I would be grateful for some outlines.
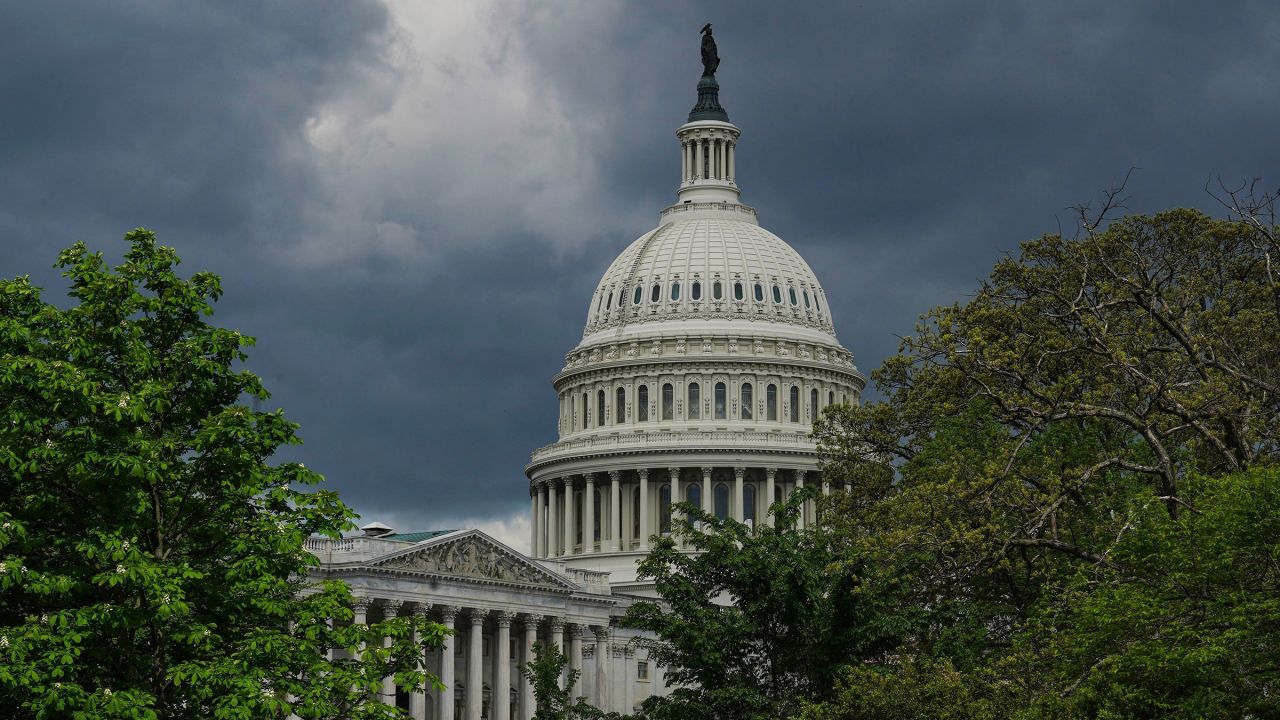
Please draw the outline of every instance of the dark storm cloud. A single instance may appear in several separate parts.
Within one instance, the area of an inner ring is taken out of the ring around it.
[[[307,132],[334,104],[357,107],[355,127],[394,104],[414,63],[429,64],[457,84],[476,82],[468,65],[419,42],[416,55],[390,52],[416,40],[391,11],[368,2],[187,5],[17,5],[5,12],[0,60],[0,272],[29,273],[56,288],[49,266],[57,249],[81,237],[119,252],[108,240],[139,224],[154,227],[196,267],[224,274],[228,292],[216,318],[261,338],[252,362],[308,442],[297,452],[367,515],[423,527],[521,512],[527,506],[522,471],[531,449],[554,439],[556,401],[548,383],[579,336],[590,292],[610,259],[651,224],[673,195],[678,159],[671,133],[694,103],[699,26],[711,20],[720,44],[722,100],[744,133],[739,154],[744,201],[759,208],[763,224],[800,250],[824,282],[841,338],[865,371],[876,367],[925,308],[961,298],[1003,252],[1070,219],[1066,206],[1088,199],[1137,165],[1130,187],[1135,211],[1211,203],[1201,188],[1209,177],[1277,179],[1275,66],[1280,25],[1267,4],[1109,3],[983,8],[936,3],[794,5],[773,2],[607,6],[503,4],[485,13],[481,67],[528,84],[530,100],[519,113],[505,97],[483,98],[445,112],[484,120],[490,132],[540,121],[589,150],[591,172],[528,148],[541,132],[458,154],[457,140],[428,145],[411,170],[374,168],[344,184],[342,164],[307,141]],[[452,154],[511,174],[541,162],[520,195],[481,175],[439,185]],[[573,211],[536,214],[544,193],[567,187],[576,192],[549,200]],[[394,145],[417,133],[411,122],[406,136],[379,128],[363,138]],[[433,120],[448,100],[430,94],[414,99]]]

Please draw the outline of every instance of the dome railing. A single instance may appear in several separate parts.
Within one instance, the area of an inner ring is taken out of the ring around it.
[[[532,453],[531,462],[535,464],[561,456],[612,451],[657,448],[683,448],[726,447],[750,449],[776,447],[812,450],[815,444],[807,433],[794,431],[752,430],[685,430],[599,435],[564,440],[541,447]]]
[[[662,210],[660,214],[660,219],[664,219],[674,214],[705,210],[718,210],[742,213],[755,218],[757,214],[755,208],[738,203],[724,202],[688,202],[670,206]]]

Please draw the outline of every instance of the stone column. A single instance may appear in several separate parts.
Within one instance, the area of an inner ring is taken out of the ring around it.
[[[530,529],[531,533],[529,551],[530,556],[535,557],[541,557],[538,546],[539,540],[540,508],[538,487],[530,487],[531,503]]]
[[[590,554],[594,552],[595,504],[594,500],[595,492],[595,473],[585,473],[584,478],[585,483],[584,496],[584,526],[581,531],[583,538],[583,554]]]
[[[455,658],[456,636],[448,633],[445,637],[441,652],[441,661],[439,678],[444,687],[439,696],[439,713],[436,717],[451,719],[455,716],[454,706],[455,676]],[[455,620],[461,608],[454,606],[444,606],[441,611],[441,621],[444,626],[452,631],[455,627]]]
[[[610,690],[608,672],[608,667],[610,660],[609,644],[610,630],[607,626],[594,628],[595,640],[595,647],[594,651],[596,678],[595,685],[596,690],[594,702],[595,707],[605,710],[610,709]]]
[[[712,477],[713,467],[702,467],[703,478],[702,485],[702,509],[705,513],[714,514],[714,510],[712,486]]]
[[[547,493],[546,520],[544,547],[545,553],[544,557],[551,558],[557,556],[558,525],[556,521],[557,505],[557,483],[555,479],[547,480],[545,485]]]
[[[736,143],[732,141],[729,142],[728,157],[728,181],[732,183],[735,182],[736,174]]]
[[[542,615],[526,615],[523,623],[525,635],[523,658],[525,663],[532,662],[534,658],[534,647],[537,643],[538,627],[542,619]],[[532,720],[536,709],[536,700],[533,690],[533,684],[521,673],[522,699],[522,720]]]
[[[582,665],[582,638],[584,626],[578,623],[571,623],[569,626],[570,640],[569,660],[568,667],[571,672],[575,670],[579,672],[579,682],[582,681],[581,675]],[[581,691],[580,687],[569,688],[571,693],[576,693]]]
[[[770,527],[774,526],[774,515],[767,510],[775,503],[775,477],[777,469],[769,466],[766,470],[766,477],[765,494],[766,498],[765,505],[767,515],[765,521]]]
[[[745,518],[745,511],[744,504],[745,500],[744,489],[744,485],[745,467],[734,467],[735,481],[733,494],[734,500],[732,517],[739,522],[743,522]]]
[[[483,642],[483,622],[489,611],[484,609],[472,608],[469,612],[470,623],[469,644],[467,656],[466,704],[465,715],[468,720],[481,720],[482,713],[483,681],[483,666],[482,662]]]
[[[394,676],[389,675],[382,678],[381,691],[383,704],[395,706],[396,701],[396,687]],[[384,620],[398,617],[400,611],[403,606],[403,601],[397,600],[383,600]],[[391,648],[393,643],[393,637],[385,636],[383,642],[383,647],[387,649]]]
[[[808,511],[809,501],[805,500],[800,505],[799,509],[798,528],[802,529],[808,526]],[[804,484],[806,471],[801,469],[794,470],[795,478],[795,490],[798,491],[804,488]]]
[[[410,695],[410,716],[416,720],[426,720],[426,707],[427,697],[423,689],[417,689]],[[426,650],[423,646],[423,639],[420,633],[416,628],[413,633],[413,642],[418,651],[417,663],[419,672],[427,672]],[[431,607],[430,603],[420,603],[412,610],[412,614],[417,621],[425,620]]]
[[[610,540],[610,546],[614,552],[619,552],[623,550],[623,541],[621,507],[621,494],[620,471],[609,471],[610,482],[610,527],[611,531]],[[602,538],[602,546],[604,545]]]
[[[694,180],[701,179],[703,174],[703,148],[702,141],[699,139],[694,141]]]
[[[648,538],[652,532],[649,523],[648,471],[643,468],[638,470],[640,495],[640,505],[638,509],[640,530],[638,541],[638,549],[643,552],[648,550]]]
[[[570,475],[562,479],[564,500],[563,535],[563,555],[572,555],[574,546],[574,518],[573,505],[574,495],[573,480]]]
[[[563,634],[565,627],[564,618],[554,617],[550,620],[551,640],[552,646],[557,650],[564,654]],[[565,673],[562,672],[560,685],[563,688],[565,684]]]
[[[492,654],[494,665],[493,711],[492,716],[494,720],[510,720],[510,696],[511,684],[509,651],[510,645],[510,627],[516,613],[505,611],[496,613],[497,632],[494,651]]]

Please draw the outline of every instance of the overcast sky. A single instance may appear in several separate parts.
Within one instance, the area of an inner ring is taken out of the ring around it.
[[[259,338],[250,362],[307,441],[297,453],[366,518],[409,530],[479,525],[522,548],[528,543],[526,462],[532,449],[554,440],[556,400],[549,381],[580,336],[590,295],[608,263],[673,201],[680,161],[673,133],[697,98],[699,27],[712,21],[719,45],[721,101],[741,130],[738,179],[761,221],[805,256],[824,284],[840,339],[864,371],[875,369],[928,306],[961,300],[1005,251],[1070,221],[1068,206],[1089,200],[1137,166],[1128,189],[1135,212],[1190,205],[1218,212],[1203,186],[1212,178],[1280,183],[1280,15],[1273,2],[993,3],[986,10],[973,3],[582,2],[112,2],[7,2],[0,19],[0,275],[28,274],[59,296],[65,287],[51,267],[58,250],[79,239],[118,258],[128,229],[146,225],[183,256],[185,270],[210,269],[225,279],[215,321]]]

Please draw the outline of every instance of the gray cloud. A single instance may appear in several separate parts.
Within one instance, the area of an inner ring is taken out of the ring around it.
[[[1090,198],[1134,165],[1133,209],[1213,205],[1201,188],[1208,177],[1275,179],[1280,150],[1269,139],[1279,110],[1272,80],[1280,23],[1265,4],[1093,4],[983,8],[938,3],[787,5],[769,2],[649,4],[411,3],[370,3],[19,5],[6,11],[7,40],[0,53],[0,270],[61,287],[49,267],[58,249],[80,238],[119,253],[113,239],[137,224],[153,227],[196,268],[219,271],[229,290],[216,318],[261,339],[251,361],[308,441],[297,451],[365,514],[420,528],[484,521],[517,535],[527,503],[522,469],[531,449],[553,439],[555,402],[548,382],[580,335],[587,299],[609,259],[650,226],[673,195],[678,162],[672,133],[692,104],[697,76],[697,27],[712,20],[720,43],[722,100],[744,133],[740,154],[744,201],[759,208],[763,223],[805,254],[826,286],[841,338],[868,371],[891,351],[921,310],[967,293],[1000,254],[1066,220],[1065,206]]]

